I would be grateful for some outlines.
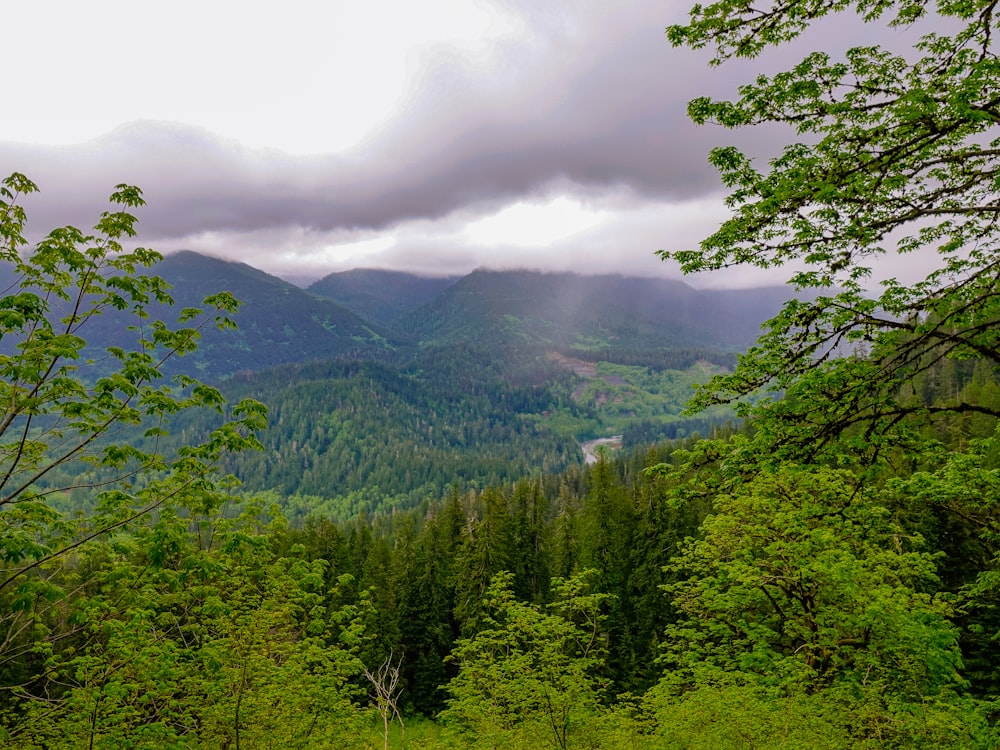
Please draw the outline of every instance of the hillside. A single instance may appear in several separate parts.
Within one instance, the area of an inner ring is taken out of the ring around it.
[[[401,272],[371,269],[355,269],[349,271],[330,274],[308,286],[309,292],[332,300],[372,322],[389,327],[395,324],[402,316],[415,310],[430,301],[457,280],[458,276],[436,277],[425,277]]]
[[[232,457],[225,466],[252,491],[275,490],[283,497],[299,497],[313,511],[334,518],[413,507],[452,488],[466,489],[513,482],[523,477],[555,473],[583,463],[582,441],[624,433],[627,447],[709,431],[731,419],[729,412],[713,411],[694,419],[680,415],[695,383],[704,382],[710,371],[702,363],[685,370],[660,370],[600,362],[566,361],[557,357],[501,349],[492,358],[476,347],[458,345],[426,349],[404,364],[344,360],[284,366],[256,372],[241,372],[221,385],[230,403],[249,397],[268,404],[270,428],[260,436],[265,450]],[[220,415],[206,411],[176,417],[171,432],[188,440],[218,425]]]
[[[238,331],[206,330],[198,352],[169,366],[172,371],[184,370],[204,378],[219,379],[241,371],[260,371],[274,366],[343,359],[407,361],[417,349],[428,351],[439,347],[472,346],[491,359],[498,350],[525,366],[540,355],[556,352],[594,362],[605,361],[652,368],[686,370],[701,360],[732,367],[734,355],[755,340],[760,324],[777,311],[786,293],[782,287],[732,291],[696,290],[681,281],[520,271],[476,271],[460,279],[423,277],[397,272],[359,270],[327,276],[307,291],[249,266],[184,251],[169,255],[151,271],[171,283],[176,309],[199,306],[206,295],[225,290],[243,302],[236,319]],[[88,323],[88,337],[95,353],[109,345],[128,346],[127,321],[111,312]]]
[[[228,399],[257,398],[270,408],[270,428],[263,437],[265,452],[242,455],[228,467],[252,490],[276,489],[286,496],[311,496],[334,517],[349,517],[360,511],[413,506],[451,486],[480,487],[582,464],[581,442],[621,434],[628,447],[712,430],[732,417],[722,409],[690,419],[681,414],[696,385],[733,364],[736,352],[776,304],[774,289],[740,293],[698,291],[680,282],[608,276],[477,271],[453,283],[381,272],[360,272],[340,277],[352,281],[357,299],[374,299],[395,287],[397,304],[411,307],[443,285],[432,299],[404,316],[393,333],[337,304],[246,265],[183,252],[168,256],[153,271],[171,283],[177,308],[197,306],[205,295],[226,289],[242,301],[235,332],[206,329],[198,352],[170,363],[170,368],[222,383]],[[110,345],[126,346],[130,333],[122,316],[110,312],[87,323],[92,351]],[[174,426],[184,439],[209,431],[217,417],[179,418]]]
[[[480,270],[460,279],[427,304],[401,320],[401,328],[424,345],[463,342],[474,342],[488,346],[501,345],[540,346],[575,353],[641,350],[647,352],[689,349],[735,351],[743,349],[755,340],[760,324],[777,310],[788,292],[781,288],[768,288],[735,294],[718,291],[699,291],[680,281],[609,276],[584,276],[575,274]]]
[[[698,291],[681,282],[608,276],[478,271],[452,283],[399,274],[360,271],[326,278],[351,287],[354,301],[393,297],[398,311],[443,288],[429,301],[402,317],[392,333],[337,304],[245,265],[229,263],[186,252],[168,256],[155,270],[173,285],[178,307],[194,305],[205,295],[225,288],[243,301],[236,331],[208,331],[197,355],[177,363],[206,378],[229,378],[223,387],[229,400],[253,397],[269,405],[271,427],[263,437],[265,452],[242,455],[229,468],[252,489],[311,496],[335,517],[349,517],[359,511],[411,506],[452,486],[475,487],[582,464],[581,441],[621,434],[629,446],[711,430],[732,416],[723,409],[690,420],[681,414],[696,384],[734,363],[735,353],[751,339],[763,318],[778,308],[776,289],[738,293]],[[188,435],[208,430],[212,416],[175,426]]]
[[[228,469],[241,478],[250,490],[277,489],[283,496],[312,495],[312,506],[333,517],[348,518],[363,510],[368,512],[418,505],[425,497],[441,495],[450,487],[478,487],[561,470],[583,459],[574,437],[555,432],[538,416],[561,409],[569,411],[567,378],[555,368],[539,375],[550,380],[539,385],[511,385],[470,352],[435,352],[441,366],[422,360],[421,366],[404,370],[374,362],[337,362],[285,367],[237,376],[224,388],[230,400],[251,397],[268,403],[271,427],[262,437],[266,450],[235,456]],[[470,375],[449,377],[447,371],[451,366]]]
[[[279,365],[345,357],[366,358],[382,356],[400,342],[380,328],[331,300],[322,298],[245,264],[225,261],[184,251],[169,255],[150,271],[171,283],[176,310],[188,307],[200,307],[203,297],[221,291],[231,292],[243,304],[234,319],[239,329],[222,331],[206,327],[198,351],[181,360],[170,363],[168,370],[189,372],[203,378],[222,378],[243,370],[260,370]],[[128,345],[127,321],[113,312],[88,322],[88,337],[95,350],[111,345]],[[177,313],[153,309],[167,321],[172,321]]]

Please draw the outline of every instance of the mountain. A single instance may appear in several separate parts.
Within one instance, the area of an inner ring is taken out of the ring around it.
[[[366,319],[387,327],[394,325],[400,317],[415,310],[431,300],[454,283],[459,277],[455,276],[439,277],[425,277],[401,272],[372,269],[355,269],[350,271],[330,274],[308,286],[308,291],[316,295],[333,300]]]
[[[229,401],[253,396],[270,406],[270,428],[262,438],[267,450],[233,458],[227,467],[250,489],[322,498],[324,512],[347,518],[363,507],[370,511],[415,505],[452,487],[480,487],[583,464],[580,441],[622,434],[630,445],[707,430],[729,418],[729,413],[706,413],[696,424],[680,414],[695,385],[731,364],[735,353],[752,341],[759,323],[776,310],[786,291],[704,292],[677,281],[521,271],[477,271],[459,279],[428,279],[372,270],[339,275],[338,283],[349,282],[354,306],[374,305],[385,320],[400,313],[392,330],[370,321],[336,301],[319,296],[246,265],[180,251],[150,270],[171,284],[177,310],[152,309],[150,314],[172,321],[180,308],[200,306],[203,296],[227,290],[243,302],[235,331],[206,328],[199,350],[170,364],[168,374],[183,370],[207,380],[219,380]],[[128,346],[130,320],[112,311],[90,320],[84,333],[95,359],[109,345]],[[210,431],[220,416],[211,412],[177,416],[171,427],[175,440]]]
[[[742,350],[755,340],[761,322],[778,310],[788,291],[783,288],[768,288],[734,294],[718,291],[699,291],[677,280],[633,278],[614,275],[588,276],[566,273],[478,270],[457,281],[424,306],[401,319],[401,328],[424,345],[474,342],[481,344],[541,346],[579,353],[625,350],[716,349],[728,351]]]
[[[754,343],[761,332],[761,325],[779,312],[782,306],[794,293],[788,286],[769,286],[756,288],[699,290],[700,295],[715,309],[732,322],[735,337],[741,342],[741,350]]]
[[[183,370],[214,380],[245,370],[258,371],[274,366],[349,358],[406,361],[417,348],[427,352],[441,347],[470,346],[487,355],[506,359],[510,376],[527,364],[515,350],[533,359],[540,352],[559,352],[569,357],[666,369],[685,369],[700,359],[729,366],[734,354],[754,342],[761,322],[775,313],[788,293],[783,287],[722,292],[697,290],[680,281],[671,280],[521,271],[476,271],[464,277],[427,278],[399,272],[360,269],[329,275],[305,290],[240,262],[229,262],[186,251],[171,254],[150,271],[171,283],[176,309],[199,306],[206,295],[227,290],[242,301],[235,332],[205,328],[199,351],[168,365],[168,372]],[[111,311],[88,322],[84,335],[90,344],[89,354],[98,358],[108,345],[127,347],[136,335],[127,328],[133,321]],[[151,314],[168,322],[176,319],[176,311],[151,309]]]
[[[220,291],[230,291],[242,304],[234,319],[239,329],[220,331],[211,326],[204,328],[198,351],[168,364],[168,372],[184,371],[208,379],[225,377],[244,370],[260,370],[280,365],[345,358],[379,358],[400,344],[393,336],[344,307],[242,263],[224,261],[183,250],[167,256],[148,272],[159,276],[171,284],[176,310],[151,309],[151,315],[172,323],[181,308],[200,307],[204,297]],[[95,350],[111,345],[127,346],[130,334],[126,327],[130,324],[122,315],[112,312],[88,322],[86,337]]]

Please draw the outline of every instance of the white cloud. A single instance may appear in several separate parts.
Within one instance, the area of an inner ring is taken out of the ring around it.
[[[244,262],[296,281],[359,265],[456,274],[484,266],[657,275],[678,274],[653,253],[698,243],[725,216],[718,177],[705,161],[711,146],[731,142],[753,154],[774,154],[785,137],[774,131],[695,128],[685,115],[684,101],[697,94],[731,94],[736,79],[752,79],[759,61],[709,72],[704,54],[671,48],[663,37],[664,26],[683,17],[684,6],[655,0],[629,0],[616,4],[569,0],[454,0],[341,2],[236,0],[177,0],[164,4],[116,0],[33,0],[4,7],[5,59],[25,61],[4,82],[8,106],[0,123],[0,164],[27,173],[43,191],[25,202],[33,227],[91,226],[113,184],[124,182],[141,186],[149,203],[140,213],[141,240],[163,251],[190,249]],[[742,270],[697,282],[746,286],[750,277]]]
[[[467,224],[461,234],[471,242],[480,245],[505,245],[540,249],[596,226],[607,220],[608,212],[586,207],[580,202],[565,196],[561,196],[543,203],[517,202],[491,215]]]
[[[310,258],[312,265],[320,264],[325,267],[351,265],[352,267],[362,265],[371,258],[380,256],[396,244],[394,236],[387,233],[381,233],[376,236],[356,241],[325,245],[314,257]]]
[[[5,108],[0,140],[53,145],[80,143],[99,136],[130,120],[151,120],[196,125],[254,147],[276,148],[294,154],[337,152],[356,144],[399,109],[424,58],[445,47],[471,59],[483,59],[498,41],[511,33],[512,25],[487,4],[462,0],[430,0],[421,4],[382,0],[349,3],[288,0],[280,4],[258,0],[173,0],[168,3],[136,3],[132,0],[38,0],[10,4],[3,12],[4,27],[4,56],[8,63],[21,60],[16,75],[5,75]]]

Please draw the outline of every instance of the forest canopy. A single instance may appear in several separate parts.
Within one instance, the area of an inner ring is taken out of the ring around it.
[[[218,391],[184,375],[164,384],[159,364],[196,346],[200,324],[227,326],[234,300],[219,294],[171,326],[148,315],[150,301],[169,303],[169,289],[141,271],[159,258],[148,250],[125,251],[141,194],[121,185],[91,236],[71,227],[54,230],[27,256],[19,195],[35,187],[18,174],[0,192],[0,249],[18,279],[0,300],[0,397],[7,410],[0,429],[0,740],[7,747],[149,747],[796,748],[990,748],[999,745],[1000,634],[1000,378],[998,374],[998,94],[993,5],[986,2],[899,3],[796,0],[759,8],[727,0],[692,8],[689,23],[667,29],[672,44],[711,49],[719,66],[788,43],[826,15],[851,12],[894,33],[926,20],[948,20],[908,49],[859,46],[838,57],[816,51],[789,70],[747,82],[734,102],[696,98],[690,116],[732,128],[771,123],[790,125],[800,138],[764,166],[726,145],[710,154],[728,190],[732,217],[696,249],[662,253],[692,274],[737,265],[788,267],[794,295],[736,367],[699,391],[691,410],[735,401],[745,421],[705,439],[690,437],[513,483],[445,492],[408,511],[390,509],[342,523],[314,514],[289,524],[274,492],[244,493],[217,470],[226,454],[259,447],[265,407],[252,400],[227,408]],[[227,419],[203,440],[168,455],[135,447],[117,427],[141,428],[155,446],[177,412],[208,406]],[[88,378],[85,327],[114,307],[134,317],[133,343],[100,354],[115,367]],[[921,258],[917,280],[874,280],[876,260]],[[70,507],[66,494],[83,492],[91,502]]]
[[[899,432],[905,418],[916,413],[995,413],[987,405],[951,402],[931,406],[909,403],[900,385],[921,376],[945,358],[998,361],[998,204],[997,164],[1000,73],[993,40],[995,21],[992,2],[793,2],[759,6],[726,1],[693,7],[689,24],[667,29],[672,44],[711,49],[719,66],[789,42],[826,16],[843,12],[886,27],[892,45],[856,47],[836,58],[825,52],[812,52],[791,69],[745,83],[733,102],[700,97],[689,103],[689,115],[698,123],[715,122],[729,129],[777,123],[791,128],[799,138],[763,167],[732,146],[714,148],[710,157],[728,190],[732,217],[696,249],[665,253],[690,274],[739,265],[789,268],[791,285],[813,293],[790,300],[732,374],[715,380],[695,401],[696,407],[735,400],[762,388],[785,397],[745,411],[768,415],[777,448],[808,459],[847,429],[862,438],[857,452],[875,451]],[[874,279],[873,272],[881,258],[883,269],[929,269],[921,279]],[[903,53],[904,30],[932,28]]]

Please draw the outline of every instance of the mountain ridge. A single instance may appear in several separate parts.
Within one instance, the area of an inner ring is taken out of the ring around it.
[[[332,273],[310,284],[306,289],[311,293],[332,299],[371,321],[390,327],[404,314],[429,301],[461,277],[457,276],[422,276],[405,272],[377,269],[356,268],[348,271]]]
[[[202,330],[198,350],[170,363],[164,368],[170,373],[184,371],[202,378],[220,379],[245,370],[261,370],[279,365],[344,357],[378,358],[402,343],[388,331],[329,299],[314,295],[290,283],[244,263],[222,260],[190,251],[181,251],[167,255],[146,273],[159,276],[171,285],[174,307],[151,306],[150,315],[170,324],[176,317],[176,310],[201,307],[204,297],[223,291],[231,292],[240,302],[240,308],[232,317],[237,326],[236,330],[220,330],[208,325]],[[127,345],[127,321],[113,312],[89,324],[88,341],[92,348],[101,349],[108,344]]]
[[[406,335],[420,339],[423,344],[462,341],[550,346],[581,352],[636,348],[667,349],[708,347],[732,351],[744,349],[755,340],[764,320],[777,312],[788,293],[781,287],[765,287],[750,294],[730,295],[726,292],[698,290],[680,280],[650,279],[613,274],[587,275],[562,272],[502,271],[479,269],[456,281],[429,302],[401,319]]]
[[[787,294],[785,288],[771,287],[742,291],[698,290],[680,280],[652,279],[615,274],[591,275],[567,272],[477,270],[462,277],[426,277],[400,272],[358,269],[333,276],[332,284],[304,289],[244,263],[222,260],[188,250],[169,254],[149,271],[171,283],[176,308],[199,307],[204,296],[226,290],[242,302],[233,332],[205,328],[199,351],[171,365],[171,373],[181,367],[200,377],[225,378],[244,370],[258,371],[279,365],[353,358],[404,361],[417,351],[459,345],[494,351],[520,349],[559,351],[571,356],[653,366],[669,352],[704,352],[710,360],[721,362],[718,352],[731,356],[755,341],[761,323],[778,311]],[[96,350],[107,344],[122,345],[126,323],[110,314],[90,330],[90,342]],[[153,315],[169,322],[172,311],[156,308]]]

